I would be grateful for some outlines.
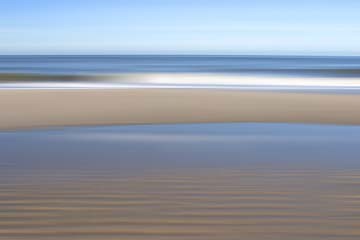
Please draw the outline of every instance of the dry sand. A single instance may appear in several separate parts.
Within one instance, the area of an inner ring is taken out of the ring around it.
[[[0,130],[6,130],[24,128],[51,127],[64,126],[95,125],[175,123],[235,122],[273,122],[296,123],[343,124],[360,124],[360,95],[350,95],[264,92],[257,92],[233,90],[179,89],[127,89],[105,90],[98,89],[94,90],[0,90]]]

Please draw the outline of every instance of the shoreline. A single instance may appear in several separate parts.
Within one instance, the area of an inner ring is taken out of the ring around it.
[[[215,89],[85,89],[79,90],[51,89],[14,90],[9,91],[5,89],[0,89],[0,130],[8,130],[55,127],[109,125],[154,124],[200,123],[248,122],[269,123],[301,123],[324,124],[359,125],[360,119],[360,95],[340,94],[269,92],[262,92],[235,90],[231,91]]]

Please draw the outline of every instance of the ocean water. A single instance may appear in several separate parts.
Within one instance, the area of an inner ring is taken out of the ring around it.
[[[132,55],[58,56],[0,56],[0,88],[38,88],[42,87],[53,88],[108,87],[214,87],[272,88],[317,89],[332,89],[357,90],[360,86],[360,57],[282,56],[222,56],[200,55],[196,56],[176,55]]]
[[[252,74],[280,74],[308,76],[349,77],[360,77],[360,57],[338,57],[294,56],[222,56],[200,55],[196,56],[176,55],[113,55],[63,56],[59,55],[49,56],[0,56],[0,72],[5,73],[28,73],[51,74],[66,74],[70,75],[75,74],[102,73],[229,73]]]

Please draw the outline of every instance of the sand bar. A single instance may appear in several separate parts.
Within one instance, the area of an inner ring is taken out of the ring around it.
[[[263,122],[333,124],[360,124],[360,95],[348,95],[305,93],[258,92],[234,90],[197,89],[123,89],[55,90],[38,89],[28,90],[5,90],[0,90],[0,130],[47,127],[133,124],[198,123],[223,122]]]

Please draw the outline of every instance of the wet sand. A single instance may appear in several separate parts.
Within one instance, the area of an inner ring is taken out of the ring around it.
[[[235,239],[244,238],[253,240],[276,239],[322,239],[360,239],[360,157],[360,126],[349,126],[278,124],[185,124],[179,125],[126,126],[91,128],[69,128],[53,130],[13,131],[0,132],[0,239],[153,239]]]
[[[341,171],[321,171],[292,169],[288,170],[271,170],[207,169],[183,170],[175,170],[144,172],[141,176],[125,177],[118,173],[102,171],[46,171],[18,172],[17,177],[6,173],[7,181],[1,183],[0,200],[0,239],[237,239],[241,238],[252,239],[356,239],[360,239],[360,205],[359,196],[360,172],[355,170]]]
[[[241,122],[270,122],[303,123],[345,124],[360,124],[360,99],[360,95],[320,94],[312,93],[258,92],[236,90],[194,89],[126,89],[108,90],[104,89],[90,90],[0,90],[0,129],[5,130],[11,129],[45,127],[68,126],[134,124],[177,123]]]

